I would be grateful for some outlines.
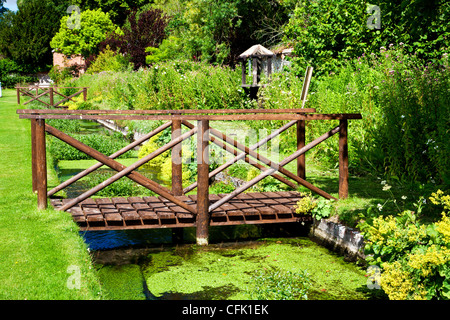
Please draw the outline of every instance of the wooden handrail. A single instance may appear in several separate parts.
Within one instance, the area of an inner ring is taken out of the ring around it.
[[[305,163],[298,160],[309,150],[335,134],[339,133],[339,198],[343,199],[348,196],[348,119],[362,119],[361,114],[348,114],[344,113],[328,114],[309,113],[315,109],[266,109],[178,110],[30,110],[18,109],[19,118],[31,119],[32,126],[33,188],[38,192],[38,208],[46,209],[47,197],[81,177],[105,165],[117,171],[115,175],[79,196],[64,203],[58,210],[67,210],[119,179],[125,176],[151,190],[176,205],[196,216],[197,242],[203,244],[208,242],[208,228],[209,214],[269,175],[292,187],[296,187],[297,183],[328,199],[335,198],[305,180]],[[113,159],[144,140],[143,138],[109,156],[103,154],[45,123],[45,119],[87,119],[91,120],[110,119],[157,120],[171,120],[144,136],[149,138],[172,125],[172,140],[155,151],[127,167]],[[47,184],[45,160],[45,132],[50,134],[96,159],[99,163],[86,170],[74,179],[47,192]],[[136,169],[167,150],[176,148],[172,155],[173,164],[181,159],[181,142],[197,133],[197,183],[182,190],[182,167],[180,163],[173,165],[173,172],[172,191],[139,174]],[[291,120],[251,147],[242,144],[210,126],[210,120]],[[214,203],[209,204],[209,178],[241,159],[243,159],[262,171],[260,175],[249,181]],[[263,156],[254,150],[297,123],[297,151],[278,163]],[[304,139],[305,120],[339,120],[339,125],[306,145]],[[228,152],[236,157],[209,173],[208,151],[210,141]],[[183,193],[197,187],[197,207],[193,207],[183,200]],[[295,174],[282,167],[296,159],[303,168]],[[191,131],[181,134],[181,125],[187,126]],[[187,120],[197,120],[197,127]],[[291,180],[281,177],[277,172],[284,175]],[[250,161],[250,156],[260,162]]]

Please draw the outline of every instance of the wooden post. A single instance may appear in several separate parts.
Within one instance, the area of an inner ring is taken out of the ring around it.
[[[339,199],[346,199],[348,196],[348,150],[347,133],[348,123],[346,119],[344,120],[340,120],[339,133]]]
[[[182,143],[179,143],[172,148],[172,192],[174,196],[179,196],[183,195],[182,178]],[[172,140],[177,139],[181,134],[181,120],[173,120],[172,125]]]
[[[196,241],[198,245],[208,245],[209,231],[208,229],[209,225],[209,149],[208,145],[209,139],[209,120],[198,120],[197,145],[197,164],[198,176],[197,180],[198,184],[197,203],[196,237]]]
[[[313,67],[308,66],[305,75],[304,82],[302,90],[301,98],[302,102],[302,107],[303,109],[305,104],[307,99],[306,99],[309,88],[310,83],[312,75],[313,69]]]
[[[17,95],[17,104],[20,105],[20,91],[19,87],[16,87]]]
[[[83,90],[83,97],[84,101],[87,101],[87,87],[84,87]]]
[[[181,142],[172,148],[172,155],[171,153],[172,161],[172,194],[175,196],[183,196],[182,175],[182,144]],[[172,141],[180,136],[181,136],[181,120],[173,120],[171,128],[172,128]],[[183,228],[172,228],[172,242],[177,243],[181,243],[183,240]]]
[[[297,123],[297,150],[299,150],[305,146],[305,120],[298,120]],[[306,158],[304,153],[297,158],[297,176],[303,179],[306,179]]]
[[[50,89],[49,94],[50,100],[50,104],[53,108],[54,106],[54,96],[53,87],[48,88]]]
[[[37,184],[36,180],[37,170],[36,147],[36,130],[37,120],[35,119],[30,119],[31,121],[31,150],[32,180],[32,189],[35,194],[37,191]]]
[[[46,155],[45,127],[45,120],[41,119],[37,119],[35,127],[35,142],[36,148],[35,152],[36,160],[36,178],[37,196],[38,204],[37,202],[38,209],[43,210],[47,208],[47,178]]]

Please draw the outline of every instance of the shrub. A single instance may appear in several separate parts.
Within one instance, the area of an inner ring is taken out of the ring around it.
[[[122,71],[126,70],[129,64],[128,58],[119,53],[112,51],[108,45],[97,57],[94,62],[90,65],[86,71],[87,73],[92,74],[104,71]]]
[[[116,133],[111,135],[105,134],[91,134],[87,135],[79,134],[73,134],[72,137],[85,144],[108,156],[123,148],[129,144],[127,143],[121,134]],[[61,160],[74,160],[91,159],[91,157],[73,147],[58,139],[53,138],[48,140],[48,149],[52,156],[54,162],[56,163]],[[121,158],[127,158],[132,157],[132,151],[129,151],[118,157]]]
[[[12,60],[8,59],[0,59],[0,81],[3,88],[13,88],[16,84],[25,83],[36,82],[38,81],[37,77],[33,76],[24,75],[22,74],[23,68],[16,63]]]
[[[133,64],[135,71],[146,65],[146,48],[151,47],[158,47],[166,35],[165,29],[169,20],[160,9],[153,9],[144,11],[139,13],[135,8],[127,17],[127,22],[123,30],[123,34],[111,33],[106,38],[99,46],[101,49],[109,45],[112,50],[119,52],[127,56]]]
[[[450,220],[448,216],[450,209],[450,197],[439,190],[429,198],[433,204],[443,206],[442,219],[437,222],[428,225],[420,224],[417,219],[417,214],[411,211],[404,211],[396,217],[390,215],[385,217],[381,216],[374,218],[372,223],[364,222],[359,225],[363,232],[366,243],[365,252],[368,256],[367,262],[379,266],[382,270],[379,283],[390,299],[450,299]]]
[[[295,212],[298,214],[305,215],[310,214],[314,219],[319,220],[323,218],[327,218],[332,215],[334,211],[333,200],[328,200],[322,198],[318,200],[312,197],[311,193],[301,192],[300,195],[303,198],[296,203],[295,208]]]
[[[450,5],[445,1],[419,1],[399,2],[382,0],[375,3],[378,8],[374,13],[372,5],[365,1],[343,0],[323,0],[319,2],[313,1],[298,1],[296,7],[284,29],[285,37],[284,41],[293,45],[296,56],[294,67],[299,75],[307,65],[313,65],[318,74],[326,74],[332,71],[337,71],[344,60],[365,54],[376,53],[380,46],[386,46],[390,43],[406,43],[409,53],[415,53],[428,61],[437,60],[448,49],[450,28],[444,21],[448,21],[450,14]],[[377,10],[379,15],[380,29],[368,27],[372,18],[376,18]]]
[[[84,74],[78,79],[66,83],[67,86],[89,86],[88,97],[94,97],[102,94],[104,108],[111,109],[135,109],[139,110],[154,109],[158,110],[165,109],[236,109],[243,108],[243,100],[244,96],[240,87],[240,73],[227,67],[214,67],[205,63],[189,61],[169,61],[155,64],[151,68],[141,69],[136,72],[111,72],[94,75]]]
[[[156,194],[141,185],[136,183],[127,177],[123,177],[96,193],[96,196],[109,197],[116,197],[145,196],[152,196]],[[94,187],[106,180],[112,176],[112,172],[99,171],[90,174],[87,180],[89,189]]]

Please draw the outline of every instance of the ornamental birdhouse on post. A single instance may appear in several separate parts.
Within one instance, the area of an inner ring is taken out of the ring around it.
[[[252,99],[256,99],[258,90],[260,86],[261,72],[265,70],[263,70],[264,63],[267,67],[267,77],[270,77],[272,70],[272,59],[275,55],[273,52],[264,47],[260,45],[254,45],[237,57],[240,60],[242,60],[242,82],[241,86],[247,91],[248,89],[250,92],[250,96]],[[249,67],[251,66],[251,70],[250,73],[252,77],[252,83],[247,84],[247,70],[246,66],[248,61],[252,61]]]

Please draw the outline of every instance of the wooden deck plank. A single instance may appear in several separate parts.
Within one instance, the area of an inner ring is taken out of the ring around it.
[[[98,230],[141,229],[150,228],[179,227],[195,227],[196,215],[191,213],[162,197],[148,196],[150,197],[122,197],[91,199],[87,199],[68,210],[81,229]],[[236,196],[210,213],[211,218],[210,225],[221,226],[243,224],[258,224],[305,221],[311,220],[311,217],[295,215],[293,207],[301,197],[297,191],[279,191],[281,192],[245,193]],[[178,198],[196,208],[197,195],[185,195]],[[51,204],[56,208],[61,206],[70,201],[70,199],[52,199]],[[227,194],[210,195],[210,202],[216,202]]]

